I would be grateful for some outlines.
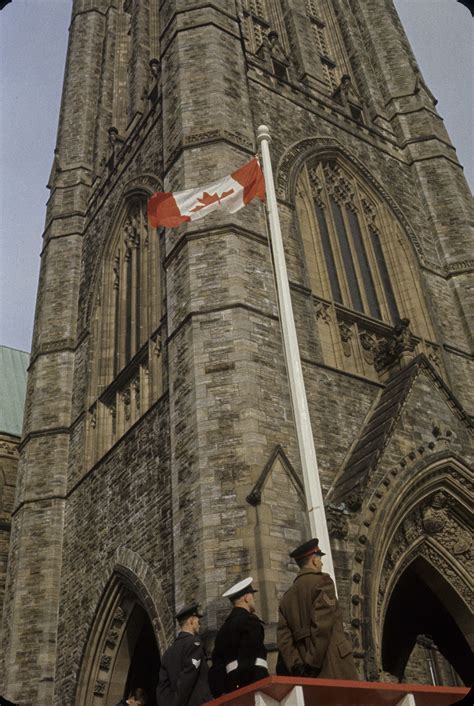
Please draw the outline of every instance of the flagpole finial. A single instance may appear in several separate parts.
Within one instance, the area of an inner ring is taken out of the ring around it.
[[[271,142],[271,138],[270,134],[269,129],[266,125],[261,125],[258,127],[257,134],[257,141],[259,144],[264,140],[268,142]]]

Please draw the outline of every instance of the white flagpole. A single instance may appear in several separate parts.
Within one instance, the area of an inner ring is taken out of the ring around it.
[[[261,149],[262,162],[266,191],[266,200],[276,281],[282,333],[293,408],[302,467],[305,491],[311,532],[313,536],[318,536],[321,549],[327,553],[324,559],[324,570],[331,575],[335,584],[335,576],[318,467],[310,418],[292,306],[277,204],[269,148],[271,139],[268,127],[262,124],[258,129],[257,139]]]

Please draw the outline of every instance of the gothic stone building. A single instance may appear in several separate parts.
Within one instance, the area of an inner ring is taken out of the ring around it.
[[[470,608],[473,556],[470,528],[470,410],[472,402],[469,324],[474,308],[468,301],[470,195],[455,152],[390,0],[74,0],[56,153],[51,175],[34,335],[2,621],[3,692],[12,700],[39,706],[112,706],[128,685],[155,685],[160,655],[174,636],[174,610],[195,597],[205,609],[204,637],[209,645],[228,608],[221,592],[244,574],[255,577],[269,648],[274,649],[278,600],[295,575],[287,552],[308,535],[301,471],[286,375],[263,207],[257,202],[233,215],[213,214],[206,219],[161,233],[147,226],[146,201],[154,191],[188,189],[226,175],[255,155],[257,125],[270,126],[272,155],[294,309],[340,595],[361,678],[432,681],[468,681],[473,632]]]

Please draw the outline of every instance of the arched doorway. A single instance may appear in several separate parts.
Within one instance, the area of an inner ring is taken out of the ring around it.
[[[401,576],[392,593],[385,616],[382,643],[382,666],[384,670],[393,674],[400,680],[405,680],[405,671],[411,655],[420,646],[429,652],[420,652],[418,669],[421,681],[426,681],[426,672],[433,683],[456,683],[456,674],[467,686],[472,677],[472,652],[463,631],[466,608],[460,598],[441,574],[422,557],[418,557],[407,568]],[[430,664],[430,643],[435,646],[443,659],[436,661],[436,653],[431,650],[433,659]],[[426,637],[425,643],[419,638]],[[416,664],[415,671],[411,670],[411,674],[416,674]]]
[[[76,698],[75,706],[115,706],[132,689],[139,687],[144,688],[149,697],[149,706],[156,706],[155,694],[160,668],[160,653],[158,637],[162,629],[158,618],[153,613],[153,603],[146,596],[140,597],[124,583],[124,578],[114,575],[105,592],[98,608],[95,621],[92,627],[84,657]]]
[[[133,688],[142,687],[147,692],[149,700],[149,706],[156,706],[155,695],[160,665],[160,656],[158,647],[151,622],[145,610],[137,603],[132,610],[129,617],[118,648],[114,667],[112,673],[106,706],[115,706],[121,698],[128,695]]]

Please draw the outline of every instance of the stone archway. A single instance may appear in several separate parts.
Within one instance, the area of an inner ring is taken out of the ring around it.
[[[113,668],[110,675],[110,681],[105,706],[115,706],[122,697],[128,695],[132,689],[139,687],[144,688],[149,697],[148,706],[156,706],[155,695],[158,678],[160,662],[160,655],[156,639],[151,622],[146,612],[140,604],[136,603],[129,616],[118,647]]]
[[[91,625],[82,661],[75,702],[75,706],[115,706],[127,690],[138,687],[145,688],[150,695],[150,705],[154,706],[154,694],[158,677],[160,656],[174,635],[174,623],[169,607],[158,580],[149,567],[137,554],[125,548],[119,548],[110,564],[109,577],[99,589],[95,617]]]
[[[150,706],[156,706],[154,698],[160,663],[160,652],[157,639],[150,617],[137,595],[122,582],[119,576],[115,574],[101,603],[91,632],[78,687],[77,706],[116,706],[128,690],[138,687],[144,688],[150,696]]]
[[[404,665],[394,664],[386,653],[384,627],[389,624],[392,599],[399,602],[399,614],[404,593],[419,592],[431,591],[432,605],[443,604],[471,650],[474,645],[474,631],[472,621],[472,582],[474,574],[474,544],[472,538],[472,516],[468,489],[472,476],[466,463],[451,454],[441,453],[414,465],[408,463],[388,469],[371,488],[364,501],[358,517],[357,542],[353,557],[351,595],[351,623],[356,654],[363,659],[366,679],[372,680],[401,678]],[[407,625],[407,642],[400,645],[400,649],[405,649],[405,665],[409,656],[410,639],[428,637],[432,642],[432,628],[414,636]],[[454,659],[450,645],[442,645],[449,658]]]
[[[472,666],[472,652],[463,630],[468,629],[469,611],[456,592],[433,565],[420,555],[401,574],[391,594],[385,615],[382,636],[381,655],[383,671],[393,674],[401,681],[416,681],[457,685],[459,681],[457,674],[466,685],[470,681]],[[414,652],[411,668],[407,670],[407,665]]]

